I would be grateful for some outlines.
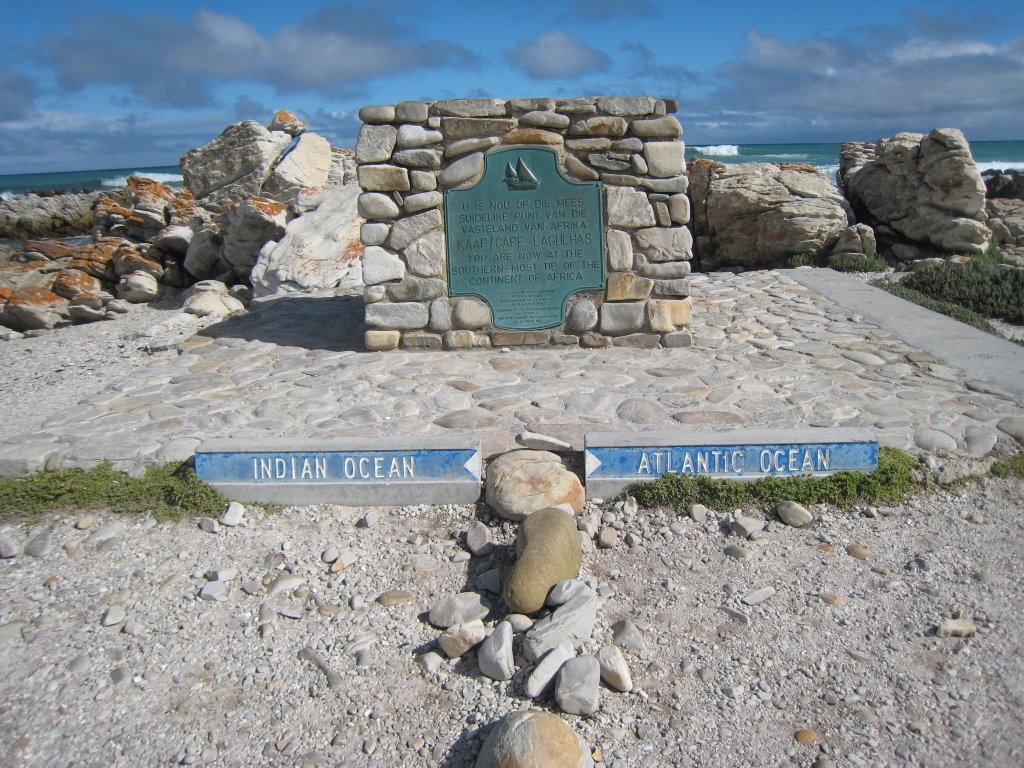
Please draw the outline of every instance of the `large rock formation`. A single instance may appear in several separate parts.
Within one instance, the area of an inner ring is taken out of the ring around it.
[[[247,197],[258,196],[273,166],[293,138],[283,131],[271,131],[255,121],[250,120],[228,126],[218,137],[203,147],[190,150],[180,160],[186,186],[202,206],[216,209],[224,202],[230,200],[239,201]]]
[[[0,202],[0,239],[20,239],[82,235],[89,232],[93,217],[92,208],[99,198],[106,197],[107,193],[94,192],[56,195],[46,197],[30,194]]]
[[[841,147],[839,181],[855,211],[858,221],[872,225],[884,247],[903,246],[891,251],[899,257],[905,255],[916,257],[922,249],[966,253],[983,253],[992,235],[985,223],[985,186],[962,132],[955,129],[936,129],[927,134],[903,133],[871,143],[847,143]]]
[[[728,165],[704,159],[693,159],[688,165],[695,237],[695,257],[702,269],[711,270],[727,267],[759,268],[783,264],[792,257],[828,255],[853,220],[850,207],[825,176],[812,166],[788,164],[750,163]]]
[[[361,258],[363,248],[360,236],[361,219],[356,210],[359,187],[355,183],[344,187],[314,190],[300,196],[300,202],[311,201],[302,207],[312,206],[307,212],[290,222],[279,242],[269,241],[262,250],[250,276],[254,298],[276,294],[330,288],[350,288],[362,283]]]

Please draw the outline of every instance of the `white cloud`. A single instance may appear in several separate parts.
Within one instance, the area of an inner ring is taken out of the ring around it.
[[[552,31],[539,34],[532,39],[518,43],[515,47],[505,52],[506,58],[516,67],[536,79],[553,79],[578,76],[603,70],[609,66],[610,60],[607,54],[562,31]]]

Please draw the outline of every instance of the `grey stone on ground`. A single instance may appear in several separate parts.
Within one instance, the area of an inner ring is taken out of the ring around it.
[[[234,527],[240,525],[244,518],[245,512],[245,506],[238,502],[233,501],[228,503],[219,519],[220,524],[230,527]]]
[[[766,586],[751,592],[742,598],[743,604],[750,606],[757,605],[767,600],[774,595],[776,591],[774,587]]]
[[[490,606],[483,596],[474,592],[462,592],[443,599],[437,603],[430,609],[429,616],[430,623],[441,628],[447,628],[477,619],[484,619],[490,611]]]
[[[14,543],[7,537],[0,537],[0,559],[10,559],[16,557],[18,553],[18,549]]]
[[[630,692],[633,688],[633,683],[627,662],[618,647],[614,645],[606,645],[601,648],[597,656],[600,667],[600,677],[610,687],[621,692]]]
[[[102,626],[106,627],[118,625],[125,621],[126,617],[126,613],[124,608],[120,606],[112,606],[105,611],[102,617],[101,622]]]
[[[746,516],[738,516],[732,521],[731,528],[732,532],[736,535],[745,538],[749,537],[753,534],[762,531],[766,522],[760,519]]]
[[[796,502],[785,500],[776,505],[775,510],[776,515],[787,525],[793,527],[802,527],[812,522],[813,517],[809,511],[803,506]]]
[[[566,641],[572,643],[574,647],[580,645],[591,637],[596,622],[597,600],[594,595],[585,593],[576,596],[558,608],[550,615],[538,621],[526,635],[523,644],[523,653],[527,660],[533,661],[551,649]]]
[[[44,530],[29,540],[24,549],[24,553],[29,556],[38,558],[44,555],[50,544],[52,536],[50,530]]]
[[[515,672],[512,644],[513,632],[511,624],[502,620],[482,643],[478,652],[478,663],[481,673],[494,680],[510,680]]]
[[[641,631],[631,619],[626,618],[618,621],[612,627],[614,643],[621,648],[627,648],[642,651],[646,649],[646,642]]]
[[[456,658],[461,656],[484,641],[486,633],[483,623],[479,618],[452,626],[441,635],[438,641],[442,649],[449,658]]]
[[[493,548],[493,544],[491,540],[490,529],[480,521],[474,521],[468,527],[466,533],[466,545],[471,554],[475,556],[485,556],[491,552]]]
[[[547,652],[538,662],[526,681],[525,688],[526,695],[531,698],[539,698],[549,687],[564,663],[576,655],[571,642],[566,641]]]
[[[585,654],[564,662],[556,677],[555,690],[555,697],[559,707],[566,713],[586,716],[595,715],[599,708],[600,684],[600,666],[597,658],[591,654]]]

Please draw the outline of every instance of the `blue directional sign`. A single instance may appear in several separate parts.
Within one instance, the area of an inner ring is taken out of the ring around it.
[[[417,438],[404,440],[377,440],[341,441],[316,445],[308,441],[247,441],[215,440],[204,443],[197,452],[195,462],[197,475],[230,497],[242,500],[287,503],[325,503],[371,505],[418,503],[471,503],[480,495],[481,456],[478,443],[459,438]]]
[[[669,474],[702,475],[721,479],[750,480],[773,476],[823,476],[845,471],[873,472],[878,466],[878,442],[869,431],[848,429],[800,429],[796,430],[740,430],[726,433],[682,434],[588,434],[585,439],[586,486],[588,498],[611,496],[633,483],[656,479]]]

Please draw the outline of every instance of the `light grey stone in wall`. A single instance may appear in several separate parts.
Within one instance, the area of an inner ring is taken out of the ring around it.
[[[405,264],[398,254],[389,251],[379,246],[367,246],[364,251],[362,261],[363,281],[365,285],[374,285],[394,280],[399,280],[405,276],[406,270]]]
[[[455,328],[474,330],[480,329],[488,325],[491,321],[491,311],[489,306],[483,301],[473,298],[461,298],[455,300],[452,312],[452,322]]]
[[[407,168],[386,164],[378,165],[360,165],[357,171],[358,181],[362,189],[368,191],[408,191],[410,187],[410,181]]]
[[[393,105],[382,105],[380,106],[367,106],[360,109],[359,116],[360,120],[365,123],[386,123],[393,122],[395,118],[395,109]]]
[[[647,229],[641,229],[636,232],[636,240],[638,249],[650,262],[661,262],[691,259],[692,253],[692,235],[687,227],[670,228],[658,227]]]
[[[626,171],[631,169],[630,155],[623,153],[619,153],[606,152],[602,153],[591,153],[588,157],[588,161],[590,165],[596,168],[613,171]]]
[[[666,141],[662,142],[647,142],[644,147],[643,154],[648,166],[648,173],[652,176],[659,178],[668,178],[678,176],[685,172],[684,146],[681,142],[673,141]]]
[[[400,165],[412,168],[423,168],[436,169],[440,168],[442,160],[442,154],[439,150],[423,148],[416,149],[407,149],[395,151],[392,157],[393,162]]]
[[[634,261],[631,238],[629,234],[620,230],[611,229],[607,231],[606,242],[608,253],[608,265],[611,270],[624,272],[632,270]]]
[[[451,305],[449,299],[441,297],[432,301],[429,307],[429,329],[434,332],[439,333],[443,333],[452,329]]]
[[[434,230],[439,230],[442,225],[442,219],[440,211],[435,209],[399,220],[393,225],[388,244],[393,250],[400,251],[422,236]]]
[[[484,169],[484,155],[481,151],[461,158],[450,165],[441,173],[438,180],[441,185],[447,187],[453,187],[464,183],[481,174]]]
[[[550,111],[555,109],[556,105],[556,101],[551,98],[530,98],[528,99],[519,98],[508,100],[507,105],[509,110],[521,112],[540,111]]]
[[[690,295],[690,282],[686,279],[675,279],[671,280],[656,280],[654,286],[653,293],[657,295],[676,297],[686,297]]]
[[[390,225],[383,222],[367,222],[361,225],[360,234],[361,240],[365,246],[379,246],[385,243],[390,232]]]
[[[428,115],[428,104],[416,101],[406,101],[395,105],[395,117],[399,122],[408,123],[422,123],[427,121]]]
[[[663,179],[659,179],[651,178],[643,180],[643,186],[649,189],[653,192],[668,194],[685,193],[688,188],[688,177],[684,175]]]
[[[402,302],[398,303],[380,302],[367,305],[365,315],[367,325],[374,328],[397,330],[417,330],[426,326],[429,318],[427,305],[417,302]]]
[[[601,306],[600,315],[600,331],[606,335],[619,336],[636,332],[642,329],[645,319],[646,302],[606,302]]]
[[[439,207],[443,201],[443,195],[439,192],[433,191],[406,196],[404,202],[405,211],[410,214],[429,209]]]
[[[374,303],[383,300],[386,295],[386,287],[382,284],[371,285],[365,286],[363,295],[364,303]]]
[[[565,114],[575,116],[596,114],[597,110],[596,105],[592,99],[581,98],[571,99],[558,100],[556,103],[556,110]]]
[[[587,181],[595,181],[600,178],[599,174],[573,155],[567,154],[565,157],[565,169],[571,176]]]
[[[435,230],[416,240],[404,250],[404,254],[409,270],[415,274],[424,277],[441,277],[443,273],[445,260],[445,243],[443,230]]]
[[[399,207],[389,195],[373,192],[360,194],[357,204],[358,214],[365,219],[371,219],[390,220],[398,217],[400,212]]]
[[[645,193],[636,190],[622,187],[610,187],[606,189],[608,225],[614,227],[621,227],[629,229],[644,227],[653,227],[656,223],[653,210]]]
[[[569,133],[576,136],[604,136],[616,138],[624,136],[629,126],[626,120],[620,117],[596,116],[581,120],[571,125]]]
[[[604,183],[615,186],[641,187],[646,180],[642,180],[638,177],[634,175],[628,175],[605,172],[601,174],[601,179]]]
[[[655,212],[656,220],[659,226],[666,227],[670,227],[672,223],[669,212],[667,202],[663,201],[658,201],[656,202],[652,202]]]
[[[630,127],[631,131],[637,136],[648,138],[676,138],[682,134],[682,127],[677,118],[673,116],[665,116],[649,119],[634,120]]]
[[[541,128],[549,128],[559,130],[565,129],[569,126],[571,121],[568,116],[548,111],[535,111],[521,115],[519,118],[520,125]]]
[[[614,141],[612,147],[616,151],[641,152],[644,146],[644,142],[640,139],[635,137],[628,137]]]
[[[396,143],[397,135],[397,129],[389,125],[376,125],[364,124],[360,130],[355,153],[357,162],[364,163],[385,162],[390,160]]]
[[[484,151],[498,145],[501,141],[496,137],[479,137],[460,140],[453,143],[445,149],[445,156],[450,158],[466,154],[470,152]]]
[[[643,96],[635,97],[601,97],[597,99],[596,103],[599,110],[617,116],[636,116],[654,114],[658,102],[654,98]]]
[[[648,173],[648,164],[642,155],[638,154],[633,154],[631,157],[631,162],[632,170],[637,174],[643,175]]]
[[[588,299],[580,299],[569,310],[566,320],[568,328],[575,333],[585,333],[593,329],[597,324],[599,318],[597,308],[593,302]]]
[[[420,277],[413,275],[406,274],[399,283],[388,284],[387,289],[387,295],[394,302],[426,301],[438,298],[447,293],[447,283],[441,279]]]
[[[570,139],[566,141],[566,145],[569,149],[577,151],[605,151],[611,149],[613,145],[612,139],[599,137],[598,138]]]
[[[416,170],[410,171],[411,186],[413,190],[422,191],[432,191],[436,189],[437,185],[437,175],[430,171]]]
[[[687,277],[691,272],[691,265],[689,261],[650,262],[641,254],[638,256],[636,270],[638,274],[644,277],[669,280]]]
[[[443,135],[440,131],[428,130],[420,125],[406,124],[398,127],[396,146],[403,148],[415,148],[424,147],[439,143],[443,140]]]
[[[670,217],[673,222],[677,224],[689,224],[691,217],[691,204],[688,196],[684,194],[677,194],[671,196],[668,201]]]
[[[496,99],[462,99],[457,100],[434,102],[430,110],[439,115],[469,118],[492,117],[501,117],[506,115],[505,101]]]
[[[516,121],[512,119],[498,118],[484,118],[472,119],[449,117],[441,118],[442,131],[448,140],[456,140],[473,137],[501,135],[506,133],[516,127]]]

